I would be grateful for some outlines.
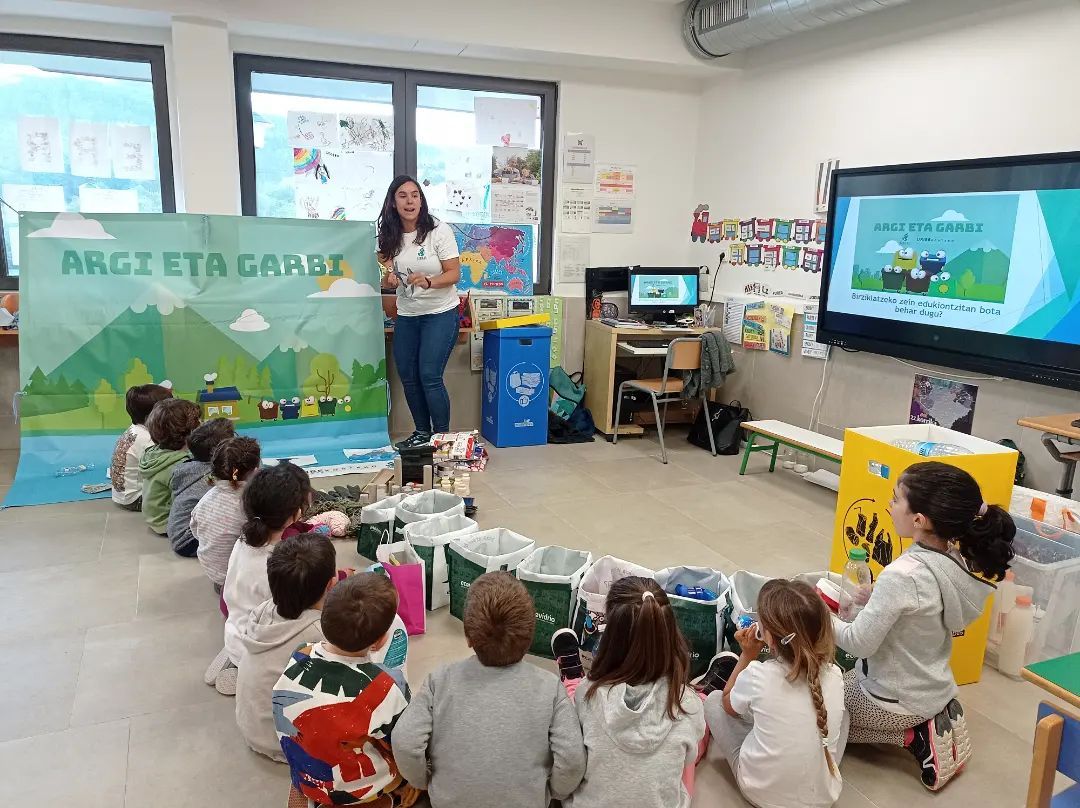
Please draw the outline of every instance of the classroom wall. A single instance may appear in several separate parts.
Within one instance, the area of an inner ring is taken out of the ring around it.
[[[1080,149],[1080,107],[1067,97],[1070,79],[1080,74],[1080,4],[1058,0],[1006,3],[989,0],[917,0],[910,4],[749,52],[740,73],[719,77],[702,97],[695,191],[715,208],[784,215],[786,211],[805,208],[813,193],[815,163],[834,156],[847,167]],[[885,356],[834,352],[820,415],[820,431],[839,436],[844,427],[905,422],[915,369]],[[1029,462],[1029,485],[1052,491],[1061,472],[1038,442],[1039,434],[1015,426],[1017,417],[1080,410],[1080,394],[1020,382],[981,380],[974,429],[981,437],[1017,439]],[[749,352],[738,356],[739,368],[723,395],[742,399],[758,418],[778,418],[807,427],[822,377],[823,362]]]

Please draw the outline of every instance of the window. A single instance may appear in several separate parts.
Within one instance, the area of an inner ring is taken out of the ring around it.
[[[554,194],[556,88],[553,84],[237,55],[236,71],[243,213],[250,215],[375,221],[388,186],[396,174],[410,173],[423,185],[432,213],[452,226],[462,252],[462,290],[485,289],[515,293],[544,293],[550,289]]]
[[[0,36],[0,195],[3,199],[0,259],[0,288],[16,288],[19,268],[17,211],[132,212],[173,212],[175,205],[163,47],[4,34]]]

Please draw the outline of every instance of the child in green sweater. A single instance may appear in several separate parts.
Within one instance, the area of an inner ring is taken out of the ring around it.
[[[171,478],[174,467],[191,456],[186,447],[189,435],[200,423],[200,408],[192,402],[177,398],[169,398],[158,402],[153,408],[146,425],[154,444],[146,449],[140,461],[139,467],[142,480],[142,509],[148,524],[154,532],[163,535],[167,532],[167,523],[172,500]]]

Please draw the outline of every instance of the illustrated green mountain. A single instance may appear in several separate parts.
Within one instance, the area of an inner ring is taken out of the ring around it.
[[[140,314],[128,308],[48,375],[50,379],[62,375],[71,382],[78,381],[92,390],[105,378],[119,393],[126,389],[125,378],[134,359],[140,359],[150,377],[141,382],[170,380],[177,394],[188,396],[204,388],[203,375],[216,371],[220,358],[224,357],[234,362],[239,358],[253,367],[259,361],[223,332],[190,308],[176,308],[168,315],[162,315],[156,307],[150,306]],[[126,357],[120,364],[109,364],[109,357]]]
[[[285,350],[277,348],[258,365],[259,373],[268,368],[271,375],[271,385],[276,398],[291,397],[299,394],[300,387],[308,374],[311,361],[319,352],[308,346],[301,351]]]
[[[945,268],[956,278],[962,277],[965,272],[969,270],[973,273],[976,284],[1005,287],[1007,281],[1010,263],[1009,258],[1005,253],[987,244],[988,248],[978,247],[967,250],[948,262]]]

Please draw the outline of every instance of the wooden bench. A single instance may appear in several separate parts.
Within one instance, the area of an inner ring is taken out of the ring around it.
[[[843,441],[777,420],[745,421],[741,427],[747,432],[746,445],[739,475],[745,474],[747,463],[752,452],[771,452],[770,472],[774,472],[779,446],[784,445],[839,464],[842,460]],[[766,443],[754,445],[757,437],[766,438]]]

